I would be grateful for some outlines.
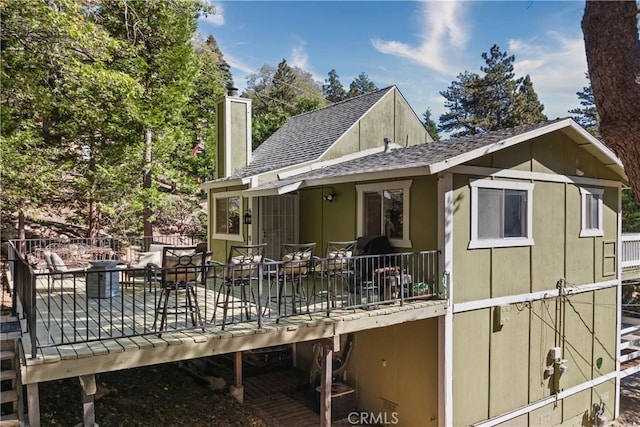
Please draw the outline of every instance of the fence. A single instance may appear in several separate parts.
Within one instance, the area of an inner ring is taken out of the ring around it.
[[[191,329],[224,328],[237,323],[254,323],[261,328],[265,321],[275,321],[292,316],[321,314],[329,316],[339,310],[375,309],[381,306],[419,299],[444,297],[440,284],[437,251],[360,256],[351,257],[341,265],[330,267],[335,260],[314,258],[301,265],[293,265],[280,261],[265,260],[242,270],[235,264],[209,263],[189,266],[131,268],[121,265],[97,267],[53,273],[36,271],[11,242],[9,257],[13,267],[14,289],[20,301],[31,339],[32,358],[39,348]]]

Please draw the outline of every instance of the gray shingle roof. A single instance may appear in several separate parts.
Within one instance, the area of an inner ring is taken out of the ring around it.
[[[562,120],[558,119],[539,123],[519,126],[512,128],[455,138],[448,139],[396,149],[390,151],[373,154],[297,175],[290,178],[265,185],[260,187],[261,189],[278,188],[288,184],[305,180],[313,180],[361,174],[419,167],[428,167],[435,164],[492,144],[544,127]]]
[[[395,87],[391,86],[358,97],[339,102],[317,110],[301,114],[293,117],[253,152],[251,163],[234,177],[229,179],[249,176],[305,162],[316,160],[370,109],[373,105]]]

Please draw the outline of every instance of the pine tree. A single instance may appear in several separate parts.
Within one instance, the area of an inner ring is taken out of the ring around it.
[[[535,122],[539,122],[547,120],[547,116],[543,114],[544,105],[540,103],[537,95],[533,87],[533,84],[529,75],[526,75],[521,83],[515,98],[513,115],[514,117],[514,125]]]
[[[458,75],[458,80],[453,82],[445,91],[439,92],[445,99],[445,106],[450,111],[440,116],[439,130],[443,132],[450,132],[452,136],[460,136],[507,128],[523,124],[538,122],[547,118],[542,112],[544,107],[539,101],[530,78],[516,78],[513,70],[514,56],[501,51],[497,45],[493,45],[489,51],[482,54],[486,65],[481,67],[482,76],[466,71]]]
[[[278,103],[281,105],[274,105],[274,110],[281,109],[286,112],[296,107],[294,107],[296,100],[296,77],[294,71],[287,63],[286,59],[283,59],[278,65],[272,80],[273,84],[270,96],[272,98],[272,102]]]
[[[323,94],[325,99],[333,103],[341,101],[347,98],[347,94],[343,86],[340,81],[335,69],[332,69],[328,74],[328,79],[325,80],[325,85],[323,85]]]
[[[427,132],[434,141],[441,140],[438,132],[437,125],[432,118],[432,113],[430,109],[431,108],[427,108],[423,114],[423,124]]]
[[[599,117],[596,109],[595,102],[590,79],[588,73],[584,73],[589,83],[580,91],[576,92],[577,95],[580,102],[581,107],[575,108],[568,111],[569,113],[577,115],[573,117],[575,121],[585,128],[588,131],[592,134],[599,137]]]
[[[350,88],[347,94],[347,98],[352,98],[358,96],[375,91],[379,88],[375,85],[363,71],[350,83]]]
[[[480,78],[477,74],[466,71],[457,76],[457,81],[453,81],[447,90],[439,93],[445,98],[445,106],[449,111],[440,116],[438,130],[441,132],[451,132],[451,136],[454,137],[480,133],[484,130],[479,128],[476,116],[476,112],[479,108],[479,100],[477,94],[478,88],[480,84]]]

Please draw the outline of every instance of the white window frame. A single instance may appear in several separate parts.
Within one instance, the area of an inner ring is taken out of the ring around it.
[[[470,183],[471,189],[471,237],[468,249],[485,248],[534,246],[533,233],[533,194],[534,184],[522,182],[495,180],[475,180]],[[478,188],[483,188],[503,190],[518,190],[527,192],[527,214],[526,237],[511,237],[482,239],[478,238]]]
[[[600,188],[580,187],[581,201],[581,229],[579,237],[600,237],[604,236],[603,227],[603,205],[604,189]],[[587,228],[587,195],[597,196],[598,208],[598,228]]]
[[[212,194],[213,216],[212,220],[213,232],[213,238],[215,239],[233,241],[238,241],[245,242],[244,229],[244,199],[242,196],[242,192],[238,191],[233,192],[220,192]],[[240,205],[239,234],[217,233],[217,223],[216,225],[217,217],[217,199],[228,198],[232,197],[240,197]]]
[[[369,192],[389,190],[402,190],[403,194],[403,224],[402,239],[394,238],[389,238],[389,241],[393,247],[407,248],[411,248],[412,244],[409,233],[410,231],[410,189],[412,184],[412,180],[405,180],[401,181],[391,181],[366,184],[356,185],[357,197],[357,224],[358,236],[363,236],[364,223],[363,219],[364,213],[364,193]]]

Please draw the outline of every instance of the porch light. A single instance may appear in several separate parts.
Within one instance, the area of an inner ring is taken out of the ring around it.
[[[243,219],[243,223],[248,225],[252,223],[251,211],[249,210],[248,210],[244,212]]]
[[[335,193],[332,192],[332,193],[327,194],[323,196],[323,200],[330,202],[331,202],[335,201],[336,197]]]

